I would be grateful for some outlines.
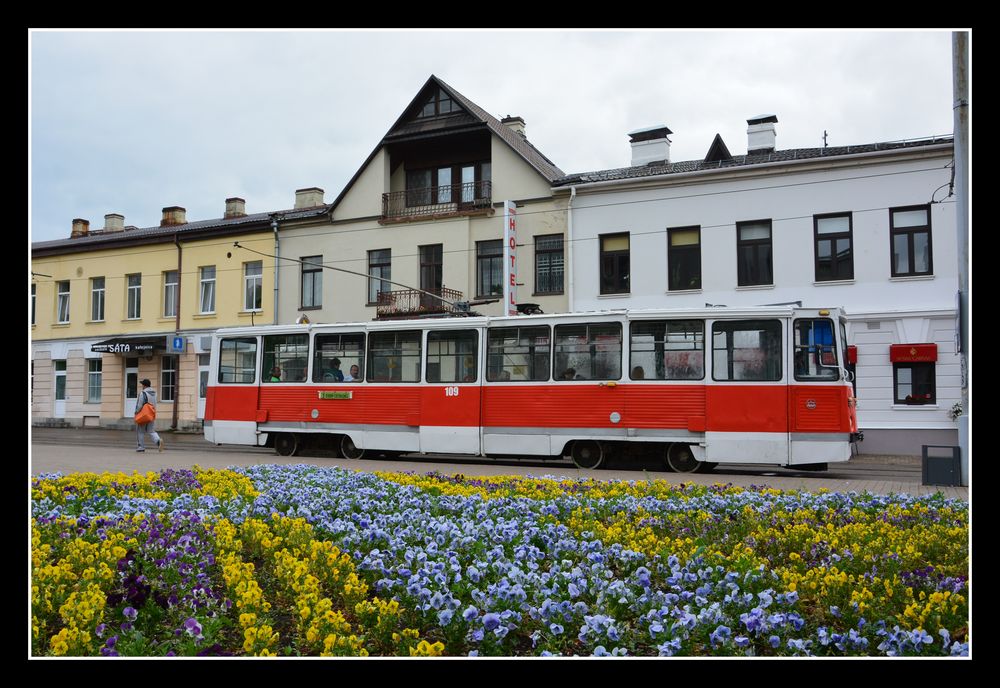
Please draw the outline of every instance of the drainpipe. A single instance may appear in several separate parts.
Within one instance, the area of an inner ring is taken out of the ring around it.
[[[177,248],[178,279],[177,286],[177,301],[175,311],[175,336],[178,336],[181,328],[180,321],[181,305],[183,301],[181,297],[182,279],[183,272],[182,267],[182,250],[178,233],[175,233],[175,244]],[[173,407],[172,422],[171,429],[176,431],[178,427],[178,419],[180,398],[179,391],[181,354],[179,355],[176,373]]]
[[[277,216],[272,214],[271,221],[271,227],[274,233],[274,252],[275,256],[274,271],[274,284],[273,307],[274,315],[273,320],[273,324],[277,325],[279,321],[278,316],[279,278],[280,250]]]
[[[573,234],[572,230],[573,224],[572,204],[576,194],[576,186],[571,186],[571,194],[568,203],[567,237],[564,263],[567,276],[567,288],[568,308],[569,312],[575,311],[574,302],[574,293],[573,266],[575,261],[573,258]]]

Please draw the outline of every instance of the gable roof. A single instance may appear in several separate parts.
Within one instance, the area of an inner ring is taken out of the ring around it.
[[[717,133],[704,160],[707,162],[727,161],[732,159],[733,157],[723,140],[720,134]]]
[[[376,155],[386,144],[398,139],[442,128],[431,123],[422,123],[412,118],[412,112],[418,104],[423,105],[423,97],[432,86],[438,87],[451,97],[463,111],[449,118],[447,127],[441,133],[450,133],[457,128],[484,127],[504,142],[552,185],[566,174],[521,135],[512,130],[469,99],[432,74],[400,115],[383,138],[349,181],[331,205],[331,210],[335,209]]]
[[[431,79],[436,82],[468,111],[476,117],[531,165],[544,177],[551,182],[565,175],[556,165],[539,151],[523,136],[515,132],[477,105],[445,83],[432,75]]]

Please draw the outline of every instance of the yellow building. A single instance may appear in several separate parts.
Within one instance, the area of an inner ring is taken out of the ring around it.
[[[299,192],[293,210],[247,215],[243,199],[227,199],[225,217],[215,220],[187,222],[184,208],[164,208],[160,226],[148,228],[126,227],[122,215],[107,214],[102,230],[90,230],[87,220],[74,220],[70,239],[32,243],[31,318],[31,412],[34,425],[131,427],[139,381],[147,377],[158,394],[157,428],[196,429],[202,425],[211,335],[219,327],[278,323],[274,294],[277,232],[285,218],[304,218],[328,212],[326,206],[308,207],[315,194]]]

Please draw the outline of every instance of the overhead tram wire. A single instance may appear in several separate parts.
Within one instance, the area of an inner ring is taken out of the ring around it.
[[[432,292],[371,274],[354,271],[323,264],[314,263],[286,257],[280,257],[243,246],[237,240],[232,246],[265,257],[279,259],[297,263],[301,265],[319,266],[323,268],[376,280],[399,286],[437,299],[453,307],[456,313],[464,315],[469,315],[469,306],[496,302],[500,299],[468,301],[452,301]]]
[[[350,230],[343,232],[325,231],[308,234],[299,234],[294,238],[308,238],[321,237],[337,234],[345,234],[349,232],[372,231],[372,227],[364,229]],[[803,215],[771,218],[773,222],[810,219],[814,215]],[[665,235],[667,229],[644,232],[632,232],[631,236],[637,237],[642,236]],[[146,251],[131,252],[129,256],[160,253],[167,251],[174,252],[174,247],[167,249],[157,249]],[[581,237],[573,239],[563,239],[563,244],[567,245],[575,242],[596,241],[598,237]],[[519,218],[531,214],[542,214],[565,213],[564,208],[528,213],[519,213]],[[714,229],[735,226],[735,222],[710,225],[698,225],[703,229]],[[888,207],[875,207],[850,211],[854,213],[876,212],[888,210]],[[472,253],[478,249],[455,249],[443,250],[444,254]],[[634,203],[644,203],[662,200],[674,200],[660,198],[606,205],[628,205]],[[200,243],[198,247],[225,246],[230,245],[228,241],[213,243]],[[104,256],[79,256],[76,260],[104,260]],[[353,259],[344,259],[332,262],[346,263],[363,261],[362,257]],[[217,268],[218,272],[238,271],[243,268]],[[931,201],[934,205],[951,204],[956,201]],[[578,211],[607,207],[604,205],[574,209]],[[417,257],[418,254],[398,254],[399,258]],[[197,269],[181,273],[189,275],[197,274]],[[90,278],[70,278],[70,281],[84,281]],[[528,244],[517,244],[518,247],[524,247]],[[414,223],[425,225],[430,223]],[[248,247],[240,247],[249,251]],[[49,277],[38,273],[33,273],[42,276]],[[948,185],[942,185],[938,190]],[[273,256],[261,253],[261,255]]]

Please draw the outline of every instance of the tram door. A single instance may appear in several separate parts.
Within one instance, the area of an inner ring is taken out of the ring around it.
[[[783,353],[787,336],[785,319],[715,320],[710,324],[711,368],[706,397],[706,460],[710,462],[751,462],[787,464],[789,459],[788,386]]]
[[[210,364],[210,354],[198,354],[199,387],[197,419],[205,419],[205,411]]]
[[[480,454],[480,396],[482,391],[478,359],[480,333],[477,329],[429,330],[426,335],[425,374],[426,386],[422,387],[420,422],[420,452],[430,452]]]
[[[791,464],[803,464],[845,460],[849,457],[848,432],[857,425],[851,419],[852,410],[847,399],[852,389],[843,378],[836,344],[834,319],[819,316],[825,312],[807,311],[798,314],[808,316],[794,319],[792,327],[792,379],[790,383],[790,402]]]

